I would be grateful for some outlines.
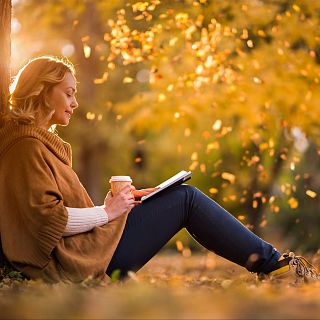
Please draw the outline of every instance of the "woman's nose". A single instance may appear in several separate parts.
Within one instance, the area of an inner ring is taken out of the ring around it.
[[[79,106],[77,101],[75,98],[72,104],[72,108],[74,109],[79,107],[77,106]]]

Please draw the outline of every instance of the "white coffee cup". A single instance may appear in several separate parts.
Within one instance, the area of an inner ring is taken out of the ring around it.
[[[132,182],[132,180],[130,176],[112,176],[109,181],[111,188],[112,194],[115,195],[122,189],[126,186],[128,185],[131,186]]]

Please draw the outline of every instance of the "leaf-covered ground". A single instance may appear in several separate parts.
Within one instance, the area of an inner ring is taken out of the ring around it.
[[[89,281],[80,285],[69,285],[61,284],[49,286],[37,281],[24,281],[5,279],[0,284],[0,318],[57,319],[61,318],[86,319],[102,318],[123,319],[127,318],[144,319],[176,319],[180,318],[191,319],[320,319],[320,283],[308,284],[293,284],[291,280],[283,280],[279,282],[257,281],[254,275],[249,273],[245,270],[212,254],[206,252],[186,258],[179,254],[162,253],[155,257],[140,271],[136,274],[132,273],[127,281],[123,282],[97,286]],[[319,267],[319,255],[312,258],[313,263]]]

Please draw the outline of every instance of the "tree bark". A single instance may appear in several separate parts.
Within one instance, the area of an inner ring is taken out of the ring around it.
[[[10,37],[11,35],[11,9],[12,7],[11,0],[0,0],[0,114],[6,113],[8,108],[8,100],[10,77],[10,67],[11,45]],[[0,116],[0,127],[2,125]]]

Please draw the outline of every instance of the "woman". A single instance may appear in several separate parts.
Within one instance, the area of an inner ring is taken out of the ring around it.
[[[12,85],[10,99],[10,110],[3,118],[5,123],[0,132],[0,232],[3,254],[7,261],[15,268],[31,279],[39,278],[49,282],[67,281],[78,282],[90,277],[101,280],[119,268],[123,278],[129,270],[137,271],[163,247],[172,236],[185,227],[198,242],[211,251],[260,275],[281,275],[292,272],[302,278],[319,279],[315,269],[301,258],[286,254],[282,255],[270,244],[262,240],[246,228],[225,210],[194,187],[182,185],[160,194],[142,204],[136,199],[151,192],[155,189],[136,190],[126,187],[117,195],[108,194],[103,205],[95,207],[71,166],[71,147],[52,132],[56,125],[67,126],[78,104],[76,98],[76,82],[74,68],[70,62],[52,57],[42,57],[32,60],[20,70]]]

